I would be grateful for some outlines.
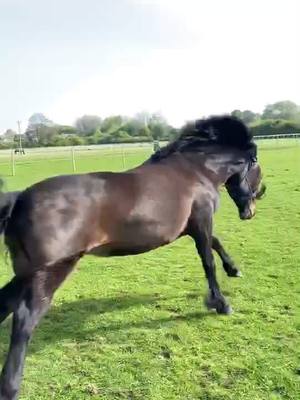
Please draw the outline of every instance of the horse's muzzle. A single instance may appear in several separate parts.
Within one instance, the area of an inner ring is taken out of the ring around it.
[[[252,201],[249,206],[245,209],[241,211],[240,209],[239,215],[241,220],[247,220],[253,218],[255,216],[256,206],[255,208],[255,203]]]

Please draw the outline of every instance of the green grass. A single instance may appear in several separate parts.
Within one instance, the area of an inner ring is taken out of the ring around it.
[[[271,146],[263,144],[261,148],[260,157],[267,185],[267,196],[258,205],[258,213],[255,219],[245,222],[239,220],[234,206],[225,194],[222,195],[222,204],[215,220],[215,231],[242,270],[244,277],[240,279],[230,279],[223,273],[218,259],[218,277],[220,285],[235,311],[231,317],[219,316],[204,309],[203,298],[207,289],[203,271],[191,240],[185,237],[171,245],[141,256],[103,259],[85,257],[57,294],[52,308],[35,333],[29,349],[21,395],[22,400],[120,399],[135,400],[256,400],[299,399],[300,387],[300,343],[299,339],[300,321],[300,246],[300,146]],[[16,176],[10,178],[8,162],[0,164],[0,173],[7,175],[7,186],[10,190],[24,187],[33,182],[54,174],[72,172],[71,160],[60,160],[49,157],[27,156],[17,159]],[[123,168],[122,156],[81,153],[77,161],[79,172],[105,169],[118,170]],[[2,361],[7,350],[10,324],[9,319],[0,327],[0,353]],[[126,155],[126,167],[140,163],[150,150],[139,150],[134,154]],[[10,267],[2,261],[0,283],[4,284],[11,275]]]

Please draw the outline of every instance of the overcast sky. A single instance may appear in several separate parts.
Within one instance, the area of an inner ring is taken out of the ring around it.
[[[300,0],[95,0],[0,0],[0,133],[9,128],[16,129],[16,121],[20,119],[25,130],[28,117],[35,112],[41,112],[58,123],[73,123],[76,118],[85,114],[96,114],[103,117],[114,114],[132,115],[141,111],[160,112],[166,116],[170,123],[180,125],[186,120],[209,114],[228,112],[236,108],[261,111],[267,103],[288,99],[300,103]]]

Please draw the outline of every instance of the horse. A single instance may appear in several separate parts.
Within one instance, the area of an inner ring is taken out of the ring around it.
[[[21,148],[17,148],[14,150],[14,154],[19,154],[17,153],[25,155],[25,150]]]
[[[0,233],[4,234],[6,245],[9,251],[15,276],[0,291],[0,323],[13,312],[13,319],[10,346],[0,379],[0,400],[17,400],[19,391],[28,343],[36,326],[49,308],[54,293],[73,269],[76,263],[86,254],[104,257],[140,254],[168,244],[185,235],[192,237],[204,268],[209,290],[206,300],[206,306],[220,314],[231,314],[232,308],[223,295],[216,278],[213,250],[217,251],[223,262],[223,266],[228,276],[237,278],[241,274],[212,230],[213,216],[219,205],[220,188],[224,186],[237,207],[240,219],[251,219],[255,214],[256,199],[261,198],[265,190],[261,168],[257,160],[257,148],[249,131],[243,122],[231,116],[224,115],[206,118],[189,123],[182,129],[177,139],[160,149],[138,167],[120,173],[104,172],[58,176],[41,181],[20,192],[2,193],[0,197]]]

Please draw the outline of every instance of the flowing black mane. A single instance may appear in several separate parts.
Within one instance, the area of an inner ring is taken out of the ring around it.
[[[197,151],[205,151],[206,147],[215,145],[227,147],[233,147],[248,152],[250,158],[256,158],[256,147],[252,135],[246,125],[240,120],[234,117],[224,115],[226,116],[216,116],[187,123],[181,130],[180,136],[175,140],[153,154],[150,159],[151,162],[155,162],[167,157],[173,153],[177,153]]]

